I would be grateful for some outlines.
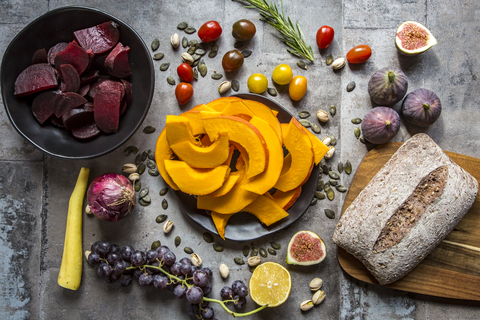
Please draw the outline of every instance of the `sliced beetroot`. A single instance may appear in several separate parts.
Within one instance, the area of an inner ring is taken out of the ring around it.
[[[101,132],[100,130],[94,122],[91,123],[87,124],[80,127],[78,127],[72,128],[71,133],[72,131],[73,136],[79,139],[89,139],[98,136]]]
[[[124,90],[125,94],[123,99],[122,100],[120,114],[123,114],[128,106],[130,105],[132,98],[132,88],[131,83],[123,79],[121,79],[121,82],[124,88]]]
[[[95,95],[94,102],[94,117],[96,125],[98,126],[100,130],[106,133],[116,133],[118,130],[120,111],[121,99],[122,101],[121,93],[118,91],[100,91]]]
[[[78,73],[74,67],[72,65],[68,64],[62,64],[64,65],[60,65],[60,76],[62,80],[61,84],[60,85],[60,90],[63,92],[76,92],[79,90],[80,86],[80,78]]]
[[[40,124],[42,124],[52,116],[53,112],[51,104],[51,100],[58,94],[52,91],[46,91],[37,95],[34,99],[32,103],[31,109],[33,114]]]
[[[85,98],[78,94],[73,92],[67,92],[59,94],[53,98],[51,102],[52,104],[52,109],[56,117],[62,117],[64,113],[71,109],[78,107],[86,103],[87,101]]]
[[[86,124],[94,123],[94,109],[90,107],[84,105],[79,107],[71,109],[65,112],[62,117],[63,122],[65,129],[70,130],[73,128],[80,127]]]
[[[64,126],[63,121],[61,117],[60,118],[55,116],[55,114],[53,114],[50,118],[51,121],[53,125],[54,125],[58,127],[64,128]]]
[[[91,49],[87,49],[86,52],[89,58],[89,63],[87,67],[87,71],[90,68],[93,63],[93,61],[95,57],[95,55]]]
[[[105,65],[110,75],[120,78],[124,78],[130,76],[132,72],[130,67],[128,55],[130,48],[127,46],[123,46],[120,41],[115,48],[108,55],[105,60]]]
[[[54,59],[54,63],[57,70],[59,71],[59,67],[64,64],[71,64],[76,70],[79,75],[83,73],[89,65],[90,59],[86,51],[81,47],[73,43],[69,43],[65,49],[57,54]]]
[[[48,61],[51,65],[54,65],[54,60],[57,54],[62,51],[65,50],[68,45],[68,43],[66,42],[60,42],[50,48],[47,55]]]
[[[46,63],[38,63],[28,67],[19,74],[15,82],[14,89],[14,94],[18,96],[24,96],[32,94],[38,92],[58,87],[58,83],[55,72],[54,68],[50,64]]]
[[[97,82],[92,85],[88,94],[92,99],[94,99],[96,94],[101,91],[108,92],[119,92],[121,93],[121,97],[122,99],[125,93],[123,84],[119,81],[107,79],[99,79]]]
[[[82,96],[85,97],[88,93],[90,91],[90,87],[91,87],[89,83],[87,83],[83,85],[78,89],[77,93]]]
[[[119,35],[118,24],[112,21],[110,21],[88,28],[79,30],[74,32],[74,35],[80,46],[86,49],[91,49],[94,54],[100,54],[108,51],[114,47],[117,43],[119,39]]]
[[[30,64],[44,63],[48,63],[47,57],[47,53],[45,49],[43,48],[38,50],[34,53],[34,54],[32,58],[32,63]]]
[[[100,74],[99,74],[98,70],[96,70],[90,69],[82,74],[80,78],[80,82],[81,86],[92,83],[96,82],[99,78]]]

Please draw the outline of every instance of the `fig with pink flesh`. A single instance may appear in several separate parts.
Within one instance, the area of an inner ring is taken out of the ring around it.
[[[57,95],[53,98],[51,102],[53,111],[56,117],[62,117],[64,113],[71,109],[78,107],[86,103],[87,101],[85,98],[78,94],[73,92],[64,92],[66,93],[61,93]]]
[[[51,65],[53,65],[55,64],[54,60],[57,54],[62,51],[65,50],[68,45],[68,43],[66,42],[60,42],[50,48],[47,55],[48,61]]]
[[[60,84],[60,90],[63,92],[76,92],[79,90],[80,86],[80,78],[78,73],[74,67],[72,65],[68,64],[64,64],[60,66],[60,74],[62,82]]]
[[[57,54],[54,59],[54,64],[57,70],[59,70],[60,66],[64,64],[71,64],[76,70],[80,76],[86,69],[90,63],[90,59],[86,51],[81,47],[72,42],[67,45],[65,49]]]
[[[441,113],[442,107],[439,97],[431,90],[420,88],[409,93],[403,102],[402,109],[402,113],[406,121],[421,127],[426,127],[434,123],[439,117]]]
[[[42,124],[52,116],[53,112],[51,104],[51,100],[58,94],[52,91],[45,91],[37,95],[34,99],[31,106],[31,110],[35,118]]]
[[[128,54],[131,49],[127,46],[123,46],[120,41],[115,48],[108,55],[105,60],[105,65],[110,75],[115,76],[113,77],[123,78],[127,77],[131,75],[131,70],[129,62]]]
[[[117,91],[100,91],[95,95],[94,102],[94,118],[96,124],[100,130],[106,133],[116,133],[118,130],[120,111],[121,100],[122,100],[121,92]]]
[[[117,43],[119,39],[119,35],[118,24],[112,21],[110,21],[92,27],[75,31],[74,35],[80,46],[86,49],[91,49],[94,54],[100,54],[106,52],[114,47]]]
[[[37,63],[39,64],[34,64],[28,67],[19,74],[15,82],[14,87],[14,94],[17,96],[24,96],[36,93],[41,91],[50,89],[58,87],[58,82],[56,77],[55,70],[50,64],[44,63]]]
[[[311,231],[304,230],[298,232],[293,236],[289,242],[287,250],[287,254],[286,263],[288,264],[308,266],[317,264],[324,260],[326,256],[326,247],[324,241],[315,233]]]
[[[361,126],[361,130],[364,138],[371,143],[376,144],[382,144],[387,142],[395,136],[399,130],[400,126],[400,118],[397,112],[390,108],[381,106],[372,109],[371,111],[367,113],[362,121]]]
[[[433,46],[437,44],[437,41],[430,31],[423,25],[415,21],[406,21],[398,27],[395,39],[396,46],[400,53],[404,55],[416,55],[425,52]]]
[[[32,63],[30,64],[44,63],[48,63],[47,57],[47,53],[45,49],[43,48],[38,50],[34,53],[34,54],[32,58]]]

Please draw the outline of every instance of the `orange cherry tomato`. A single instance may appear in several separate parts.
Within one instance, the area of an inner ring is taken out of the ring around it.
[[[193,95],[193,88],[191,84],[183,82],[180,82],[176,87],[175,91],[175,95],[178,102],[181,105],[185,104],[190,101]]]
[[[305,77],[301,76],[295,76],[291,81],[289,87],[289,94],[292,100],[297,101],[298,101],[303,98],[307,90],[307,80]]]
[[[366,62],[370,57],[372,53],[371,48],[367,45],[358,45],[353,48],[348,52],[346,57],[348,62],[351,64],[357,64]]]

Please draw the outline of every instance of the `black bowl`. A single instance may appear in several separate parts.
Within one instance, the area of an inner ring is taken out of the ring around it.
[[[1,66],[1,85],[3,102],[10,120],[17,131],[25,138],[45,153],[55,156],[68,159],[84,159],[97,157],[109,153],[123,144],[132,136],[142,123],[149,109],[154,91],[154,69],[149,50],[139,35],[129,26],[114,16],[96,9],[76,6],[68,6],[49,11],[29,24],[14,38],[5,51]],[[108,21],[114,21],[119,25],[120,43],[130,46],[129,59],[133,74],[127,79],[132,85],[132,101],[130,105],[121,117],[118,132],[114,134],[104,134],[88,140],[78,140],[68,131],[54,126],[48,121],[41,126],[31,112],[31,97],[21,98],[14,96],[14,85],[16,78],[24,69],[30,65],[33,54],[39,49],[44,48],[48,51],[50,47],[61,41],[70,42],[74,39],[73,32],[77,30],[87,28]]]

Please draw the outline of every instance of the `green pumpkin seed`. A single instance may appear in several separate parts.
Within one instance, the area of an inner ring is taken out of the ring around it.
[[[350,92],[354,90],[356,86],[356,85],[355,81],[351,81],[350,84],[349,82],[346,88],[347,92]]]
[[[323,180],[319,180],[317,184],[317,186],[316,190],[319,191],[323,191],[324,189],[324,185],[325,185]]]
[[[337,191],[341,192],[343,193],[347,191],[347,188],[345,186],[341,185],[337,185],[336,187]]]
[[[141,183],[140,180],[136,180],[134,183],[134,189],[136,192],[140,191],[141,187]]]
[[[316,199],[322,200],[325,199],[325,195],[324,193],[320,191],[316,191],[314,195]]]
[[[147,159],[147,162],[146,163],[148,168],[150,169],[154,169],[156,168],[156,164],[153,160]]]
[[[175,247],[178,247],[179,246],[181,242],[181,238],[180,236],[176,236],[174,241]]]
[[[165,196],[167,194],[168,190],[168,188],[164,188],[160,190],[159,195],[161,196]]]
[[[335,146],[336,146],[337,142],[337,141],[336,137],[332,134],[331,136],[330,134],[330,138],[331,140],[330,145]]]
[[[156,60],[161,60],[164,56],[164,54],[162,53],[157,53],[153,55],[153,59]]]
[[[168,203],[167,199],[163,199],[162,202],[162,207],[165,211],[168,207]]]
[[[298,61],[297,64],[297,66],[301,68],[302,69],[307,70],[307,66],[305,62],[303,61]]]
[[[149,195],[145,195],[145,196],[141,198],[144,202],[149,203],[151,203],[151,199]]]
[[[366,143],[366,142],[363,136],[360,136],[359,141],[364,144]]]
[[[333,63],[334,59],[332,54],[331,53],[328,57],[327,55],[326,61],[326,65],[329,66]]]
[[[156,130],[156,128],[152,126],[146,126],[143,130],[144,133],[149,134],[154,133]]]
[[[243,254],[246,258],[249,254],[250,252],[250,247],[247,245],[245,245],[243,249]]]
[[[171,85],[175,85],[176,84],[175,80],[171,77],[167,77],[167,82]]]
[[[192,34],[196,32],[196,29],[194,27],[188,26],[183,30],[188,34]]]
[[[126,157],[127,156],[133,153],[136,154],[138,152],[138,148],[134,146],[128,146],[128,147],[124,149],[124,153]]]
[[[330,190],[331,186],[329,182],[327,182],[326,184],[325,182],[324,190],[325,192],[328,191],[329,188]]]
[[[303,126],[307,128],[311,126],[311,125],[310,121],[309,121],[305,119],[301,119],[297,121]]]
[[[326,216],[330,219],[335,219],[335,212],[333,210],[329,209],[325,209],[324,211]]]
[[[307,118],[310,117],[311,114],[307,111],[302,111],[300,112],[299,112],[298,116],[300,117],[298,118],[305,119]]]
[[[150,169],[148,170],[148,174],[152,176],[158,176],[160,174],[158,170],[156,168],[154,169]]]
[[[217,55],[218,51],[213,51],[213,50],[209,52],[208,56],[209,58],[213,58],[217,56],[215,55]]]
[[[135,159],[135,164],[138,166],[141,162],[142,161],[141,158],[141,154],[138,154]]]
[[[149,149],[148,151],[147,149],[147,155],[148,159],[153,160],[154,162],[155,158],[155,154],[153,150]]]
[[[272,87],[268,87],[267,89],[267,93],[272,96],[277,96],[277,94],[278,94],[276,89]]]
[[[202,64],[198,66],[198,70],[199,70],[201,76],[204,77],[205,77],[205,76],[207,73],[207,68],[205,64]]]
[[[240,87],[240,85],[238,81],[239,80],[233,79],[231,82],[231,86],[232,90],[235,90],[233,91],[238,92]]]
[[[145,150],[143,153],[142,151],[141,157],[141,161],[145,161],[148,157],[148,154]]]
[[[138,166],[137,171],[137,172],[139,175],[143,174],[146,168],[145,164],[143,163],[142,163]]]
[[[146,196],[146,194],[147,196],[149,192],[149,188],[145,187],[147,188],[144,188],[140,191],[138,195],[140,199]]]
[[[196,67],[193,71],[193,75],[195,80],[198,80],[198,71]]]
[[[318,199],[314,197],[311,202],[310,205],[311,206],[313,206],[317,203]]]
[[[275,250],[273,248],[269,248],[267,249],[269,254],[274,255],[276,255],[277,254]]]
[[[352,166],[349,160],[347,160],[344,167],[346,173],[349,174],[352,172]]]
[[[316,134],[320,134],[321,132],[321,128],[318,124],[312,123],[311,126],[312,131],[316,133]]]
[[[159,215],[156,218],[156,223],[161,223],[165,221],[167,221],[165,220],[169,217],[167,215],[163,214]]]
[[[162,63],[160,66],[160,71],[165,71],[169,68],[170,64],[171,63]]]
[[[263,248],[260,248],[259,251],[260,256],[264,257],[265,258],[266,258],[268,254],[267,255],[267,251]]]
[[[271,247],[276,250],[280,250],[281,249],[281,245],[279,243],[275,242],[270,242]]]
[[[185,48],[188,46],[188,39],[185,37],[183,37],[182,40],[182,47]]]
[[[161,242],[158,240],[157,240],[153,242],[151,246],[151,249],[154,250],[158,249],[161,245]]]
[[[340,177],[339,174],[333,171],[329,171],[329,176],[333,179],[337,180],[341,178]]]
[[[182,22],[177,25],[177,29],[182,30],[183,30],[188,27],[188,23],[186,22]]]
[[[185,253],[190,255],[194,253],[193,249],[189,247],[185,247],[184,250]]]
[[[362,119],[361,119],[357,117],[357,118],[350,119],[352,120],[350,121],[354,124],[360,124],[362,121]]]
[[[195,50],[195,54],[198,55],[202,56],[205,55],[206,51],[203,49],[199,48]]]
[[[151,46],[152,51],[156,51],[159,47],[160,43],[159,39],[156,38],[152,41]]]
[[[254,248],[252,248],[251,255],[251,257],[256,256],[258,256],[258,249]]]
[[[192,59],[195,51],[196,51],[197,47],[195,46],[191,46],[187,51],[188,54],[192,55]]]
[[[332,116],[335,116],[336,112],[336,107],[337,106],[333,105],[331,107],[330,105],[329,112]]]
[[[354,130],[354,131],[355,136],[358,140],[361,134],[361,131],[359,127],[356,127]]]
[[[200,68],[201,65],[205,65],[205,62],[203,58],[201,59],[200,60],[198,65]]]
[[[323,174],[328,174],[330,170],[329,166],[327,164],[323,164],[322,167]]]
[[[245,262],[241,257],[237,257],[233,259],[236,264],[239,265],[244,265],[245,263]]]
[[[138,203],[143,206],[147,206],[150,205],[150,202],[145,201],[145,198],[143,198],[139,200]]]
[[[250,50],[244,50],[240,53],[242,54],[244,58],[248,58],[252,53],[252,51]]]
[[[344,166],[342,162],[340,161],[337,166],[337,168],[340,174],[341,173],[342,173],[344,169]]]
[[[244,42],[240,41],[236,41],[234,44],[234,48],[238,49],[244,46]]]
[[[223,250],[223,246],[217,243],[215,243],[214,242],[213,247],[216,252],[223,252],[224,248]]]
[[[204,232],[203,235],[203,239],[208,243],[212,243],[214,242],[214,238],[212,234],[207,232]]]
[[[249,266],[249,270],[252,274],[253,273],[256,267],[257,266]]]
[[[331,188],[330,188],[326,191],[327,193],[327,198],[331,201],[333,201],[335,197],[335,194],[333,189]]]
[[[329,183],[331,186],[337,186],[339,182],[337,181],[339,180],[331,179],[330,178]]]
[[[196,60],[198,64],[199,59],[200,61],[201,55],[195,54],[193,54],[192,57],[195,63]]]
[[[213,73],[211,76],[212,79],[217,80],[221,79],[223,76],[223,74],[217,73]]]
[[[211,51],[216,52],[218,52],[219,48],[219,45],[218,44],[214,44],[211,49]]]
[[[198,41],[194,39],[193,39],[188,42],[188,46],[190,47],[195,46],[193,47],[198,47]]]

